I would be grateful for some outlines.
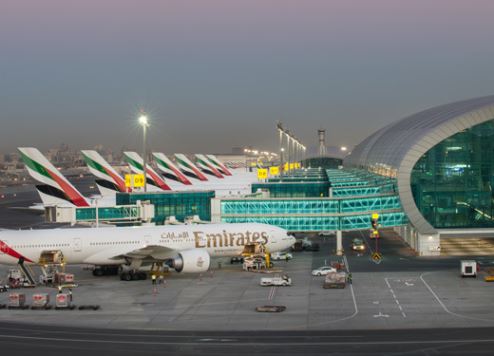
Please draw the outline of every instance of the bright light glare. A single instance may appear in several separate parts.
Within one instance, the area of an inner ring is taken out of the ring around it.
[[[341,149],[341,151],[347,151],[347,147],[346,146],[342,146]]]
[[[145,115],[141,115],[138,120],[140,125],[145,126],[149,125],[148,124],[148,117]]]

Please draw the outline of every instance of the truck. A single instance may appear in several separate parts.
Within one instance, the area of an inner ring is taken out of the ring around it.
[[[461,263],[461,277],[472,277],[476,278],[477,276],[478,266],[476,261],[474,260],[462,260]]]
[[[245,257],[244,260],[243,265],[243,269],[246,271],[258,271],[267,269],[267,267],[266,262],[263,256],[256,256],[254,257]]]
[[[331,272],[326,275],[325,280],[323,284],[323,288],[326,289],[341,289],[345,288],[347,279],[347,275],[346,272]]]
[[[261,278],[260,283],[261,286],[291,286],[292,282],[291,278],[285,275],[281,277],[267,277]]]

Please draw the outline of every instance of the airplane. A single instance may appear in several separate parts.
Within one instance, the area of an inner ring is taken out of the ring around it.
[[[216,177],[221,179],[224,178],[222,175],[214,166],[204,155],[200,154],[195,154],[197,166],[205,173]]]
[[[153,152],[152,154],[155,161],[158,167],[162,172],[165,177],[176,181],[181,183],[185,185],[192,185],[192,183],[180,170],[167,156],[160,152]]]
[[[156,191],[167,191],[171,190],[170,186],[166,183],[164,179],[147,163],[146,165],[147,190],[151,192]],[[144,162],[141,156],[135,152],[126,151],[124,153],[124,157],[133,172],[137,174],[144,174],[143,166]]]
[[[208,181],[208,178],[202,173],[201,172],[198,167],[183,154],[176,153],[175,156],[176,161],[181,171],[186,175],[193,178],[197,179],[201,181]]]
[[[95,150],[82,150],[81,152],[86,163],[91,173],[96,176],[96,183],[101,194],[104,196],[114,195],[118,192],[127,192],[130,190],[125,186],[125,181],[117,171]]]
[[[188,273],[197,273],[206,272],[210,266],[212,257],[229,257],[240,256],[247,245],[258,243],[264,245],[269,252],[279,252],[287,249],[295,243],[295,238],[287,234],[286,230],[266,224],[251,223],[165,226],[86,228],[35,230],[0,230],[0,264],[10,265],[37,264],[42,254],[50,251],[61,252],[68,264],[78,265],[85,264],[100,266],[121,266],[120,278],[127,281],[147,278],[141,268],[154,263],[164,263],[179,272]]]
[[[227,176],[231,176],[232,174],[227,168],[215,155],[209,154],[205,156],[221,173]]]

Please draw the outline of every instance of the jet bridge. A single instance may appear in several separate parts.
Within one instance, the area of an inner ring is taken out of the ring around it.
[[[357,170],[347,170],[329,169],[325,171],[327,178],[326,182],[308,182],[289,180],[285,177],[279,182],[270,187],[265,187],[272,193],[271,198],[263,197],[222,198],[214,199],[211,204],[212,221],[229,223],[256,222],[275,225],[293,231],[361,230],[371,227],[371,214],[379,213],[379,223],[381,227],[391,227],[407,225],[407,218],[402,209],[400,200],[396,188],[396,179],[378,176],[371,173]],[[323,189],[329,189],[329,194],[324,194]]]
[[[75,207],[61,206],[47,207],[45,211],[46,221],[54,223],[69,223],[73,225],[77,223],[84,223],[97,224],[101,223],[116,224],[139,224],[143,222],[150,222],[154,217],[154,205],[139,202],[134,205],[120,205],[109,207]]]

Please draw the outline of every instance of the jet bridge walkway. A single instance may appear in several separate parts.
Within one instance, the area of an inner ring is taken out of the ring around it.
[[[329,197],[323,196],[311,196],[289,192],[286,197],[281,196],[284,190],[288,190],[295,183],[298,190],[304,187],[304,181],[294,183],[293,179],[284,178],[284,182],[276,182],[275,197],[270,198],[262,197],[213,199],[211,206],[212,222],[238,223],[243,222],[255,222],[271,224],[293,231],[355,230],[368,229],[371,225],[371,214],[380,213],[379,224],[383,227],[393,227],[407,224],[407,219],[401,207],[401,203],[396,188],[396,183],[394,179],[378,176],[371,173],[357,170],[326,169],[327,182],[318,182],[318,184],[324,183],[329,190]],[[306,182],[308,191],[314,190],[314,182]]]

